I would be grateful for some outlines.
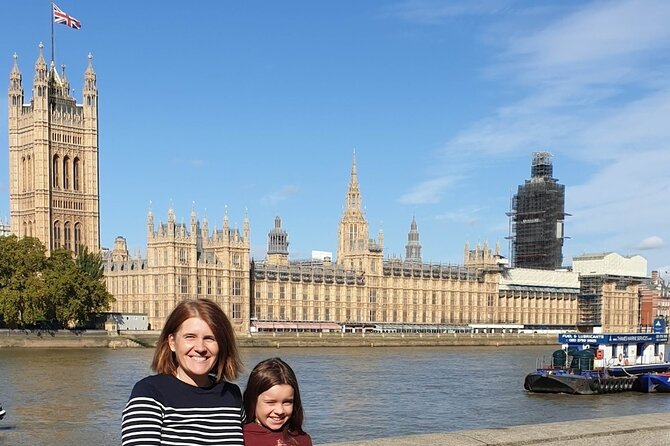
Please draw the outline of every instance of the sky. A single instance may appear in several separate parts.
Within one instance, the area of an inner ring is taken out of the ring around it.
[[[156,224],[173,208],[179,221],[188,223],[191,211],[220,229],[226,212],[232,226],[241,228],[245,214],[250,220],[252,257],[264,259],[268,236],[277,215],[288,233],[290,258],[305,259],[315,250],[336,253],[338,229],[355,154],[363,205],[373,239],[384,230],[384,257],[404,257],[411,220],[416,217],[424,262],[462,264],[464,244],[500,244],[503,255],[508,256],[510,198],[529,176],[533,152],[546,151],[553,155],[554,177],[566,186],[564,264],[569,267],[575,254],[610,252],[644,256],[649,270],[670,271],[670,117],[670,2],[663,0],[598,1],[430,0],[366,1],[202,1],[188,4],[166,1],[59,1],[57,5],[82,23],[80,31],[54,24],[56,66],[64,65],[78,103],[90,51],[99,87],[100,205],[102,247],[112,248],[116,236],[125,236],[132,256],[146,252],[147,213],[152,210]],[[10,19],[0,28],[0,70],[8,82],[16,52],[28,103],[40,41],[47,61],[51,56],[51,10],[49,1],[31,0],[7,4]],[[9,216],[7,95],[0,95],[0,138],[6,154],[0,158],[0,218]]]

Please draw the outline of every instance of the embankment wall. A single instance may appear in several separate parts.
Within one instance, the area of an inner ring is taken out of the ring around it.
[[[238,336],[239,346],[243,348],[263,347],[267,348],[310,347],[384,347],[481,346],[556,345],[557,339],[555,334],[484,333],[470,334],[459,333],[449,334],[404,334],[319,333],[256,333]],[[28,347],[45,348],[90,347],[111,348],[134,347],[154,347],[160,333],[153,331],[139,331],[115,333],[111,334],[104,331],[88,331],[78,332],[66,330],[50,331],[0,330],[0,348]]]

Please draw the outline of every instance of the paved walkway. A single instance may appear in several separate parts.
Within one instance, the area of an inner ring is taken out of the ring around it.
[[[534,445],[557,446],[670,446],[670,413],[651,414],[531,425],[502,428],[461,431],[439,434],[431,434],[338,443],[331,443],[326,446],[496,446],[530,446]]]

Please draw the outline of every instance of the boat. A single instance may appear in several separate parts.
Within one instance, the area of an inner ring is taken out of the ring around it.
[[[664,361],[665,345],[668,341],[668,333],[628,333],[616,334],[594,333],[564,333],[557,336],[562,349],[554,351],[550,363],[543,362],[536,370],[528,374],[524,381],[524,388],[530,392],[543,393],[561,393],[586,395],[593,394],[615,393],[641,389],[640,376],[645,375],[662,374],[670,371],[670,362]]]
[[[1,421],[4,417],[6,413],[6,412],[2,407],[0,404],[0,419]]]
[[[634,390],[647,393],[670,393],[670,372],[663,372],[661,373],[644,373],[639,376]]]

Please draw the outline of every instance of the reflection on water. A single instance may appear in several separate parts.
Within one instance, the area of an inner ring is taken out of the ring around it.
[[[341,348],[243,349],[242,354],[246,370],[237,383],[244,389],[248,373],[258,361],[273,356],[280,356],[292,365],[299,379],[306,415],[305,427],[317,444],[331,442],[476,428],[495,427],[590,418],[670,411],[670,395],[647,395],[629,392],[624,394],[583,396],[527,394],[522,387],[524,375],[535,367],[536,357],[550,354],[551,348],[543,347],[450,347],[422,348]],[[153,351],[149,349],[0,349],[0,402],[8,412],[0,424],[0,445],[120,445],[120,416],[133,384],[148,373]]]

